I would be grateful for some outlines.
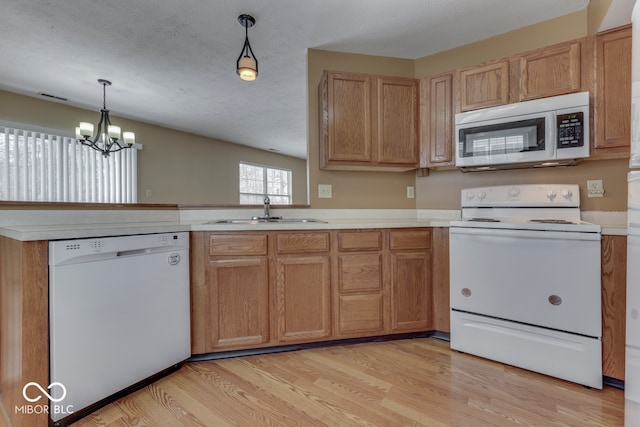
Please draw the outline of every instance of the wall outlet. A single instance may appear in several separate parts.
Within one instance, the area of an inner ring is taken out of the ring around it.
[[[592,197],[603,197],[604,193],[603,182],[602,180],[588,180],[587,183],[587,196],[591,198]]]
[[[332,198],[332,185],[323,184],[319,184],[318,187],[318,198]]]
[[[411,199],[415,198],[415,190],[414,186],[407,186],[406,191],[407,198]]]

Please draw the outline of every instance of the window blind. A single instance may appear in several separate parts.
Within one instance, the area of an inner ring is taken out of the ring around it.
[[[23,201],[115,203],[137,203],[137,149],[133,148],[112,153],[107,158],[95,150],[81,144],[74,138],[43,132],[0,126],[0,200]]]

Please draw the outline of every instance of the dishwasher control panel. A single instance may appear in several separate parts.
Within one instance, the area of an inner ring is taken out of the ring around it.
[[[50,241],[49,246],[49,265],[53,266],[68,263],[83,258],[85,262],[111,256],[116,257],[125,254],[132,255],[173,251],[189,248],[189,232],[176,232],[174,233],[166,233],[111,237],[90,238],[59,241]]]

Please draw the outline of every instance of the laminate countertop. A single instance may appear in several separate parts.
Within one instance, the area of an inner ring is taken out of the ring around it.
[[[93,212],[88,216],[77,211],[69,212],[56,211],[49,214],[40,211],[36,214],[30,212],[23,215],[19,212],[13,211],[14,223],[0,226],[0,235],[21,241],[73,239],[170,232],[199,231],[230,231],[307,230],[323,230],[385,228],[449,227],[450,221],[459,219],[459,211],[405,210],[363,210],[359,211],[347,210],[279,210],[273,215],[281,215],[287,219],[316,219],[323,222],[286,222],[246,223],[216,223],[215,221],[230,219],[250,219],[253,213],[232,210],[220,211],[177,211],[173,210],[165,212],[158,211],[142,213],[121,211],[117,212],[109,211],[99,215]],[[601,224],[603,235],[626,235],[626,215],[602,213],[593,213],[585,215],[587,221]]]

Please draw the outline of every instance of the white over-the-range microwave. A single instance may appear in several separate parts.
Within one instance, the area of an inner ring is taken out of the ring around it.
[[[570,165],[589,156],[589,91],[516,103],[456,114],[455,119],[456,147],[456,158],[455,165],[464,171],[473,171],[528,167],[536,167]]]

